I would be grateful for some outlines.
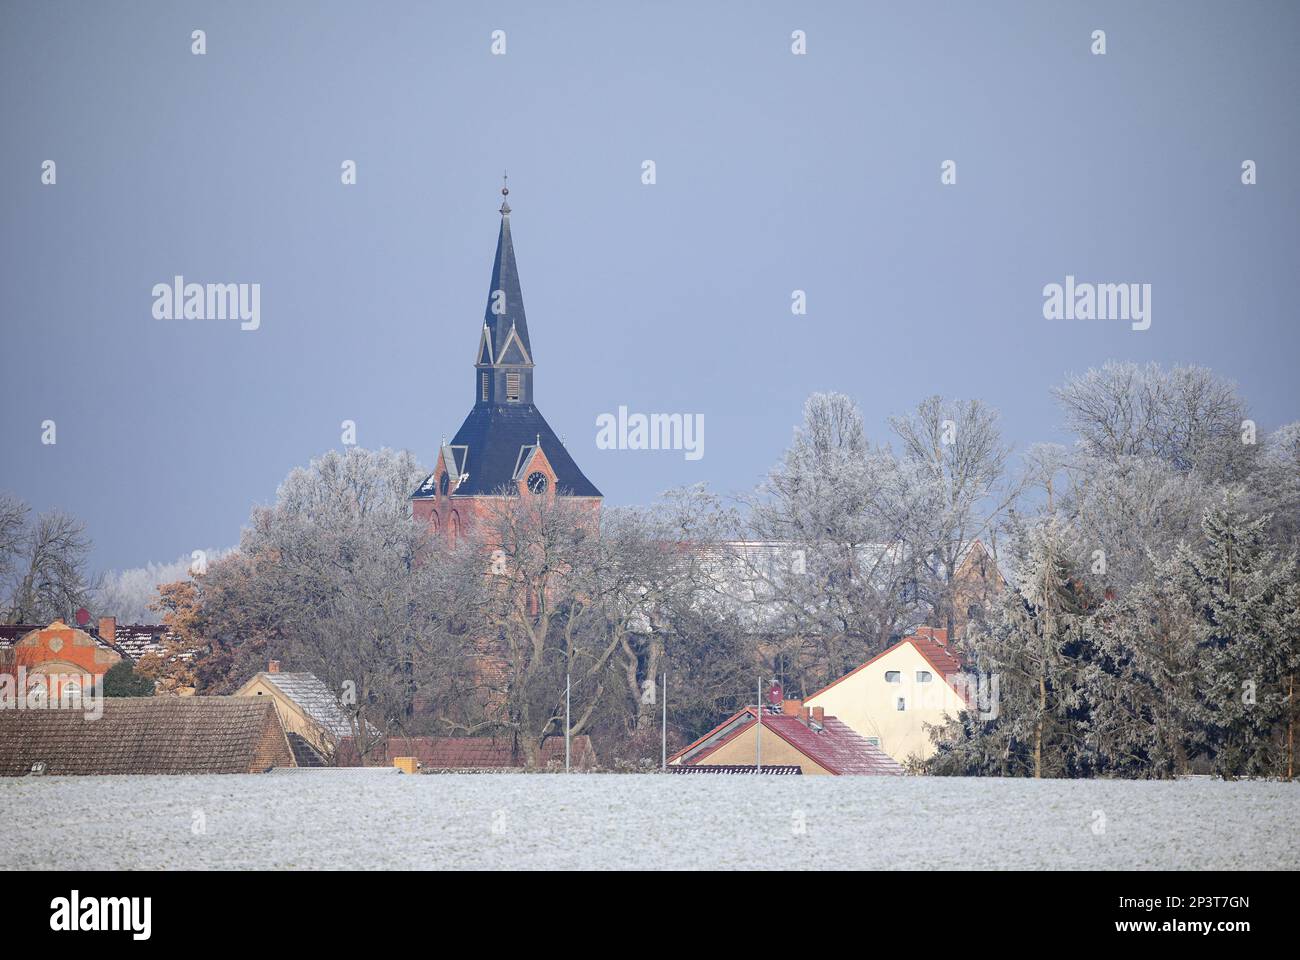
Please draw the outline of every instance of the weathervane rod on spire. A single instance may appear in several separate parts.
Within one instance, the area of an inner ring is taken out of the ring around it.
[[[507,200],[504,198],[508,197],[509,192],[508,185],[508,172],[503,170],[503,184],[501,191],[503,201],[499,212],[504,216],[510,214],[510,207]]]

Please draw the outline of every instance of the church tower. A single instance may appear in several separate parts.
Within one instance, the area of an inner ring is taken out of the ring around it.
[[[412,494],[414,516],[454,543],[484,507],[487,500],[506,496],[551,495],[589,500],[598,511],[602,495],[586,478],[534,404],[534,362],[511,233],[508,187],[503,186],[499,234],[485,313],[478,335],[474,366],[474,406],[453,438],[440,447],[433,471]]]

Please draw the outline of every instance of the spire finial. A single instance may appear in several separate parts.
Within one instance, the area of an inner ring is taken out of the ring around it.
[[[499,212],[504,216],[508,216],[511,211],[508,201],[504,198],[508,197],[509,192],[508,185],[508,172],[503,171],[503,185],[501,189],[501,193],[503,197],[503,201]]]

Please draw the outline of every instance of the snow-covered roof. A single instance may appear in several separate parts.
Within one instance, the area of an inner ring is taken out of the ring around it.
[[[351,736],[352,732],[351,724],[338,699],[324,683],[312,673],[300,672],[295,673],[263,672],[258,675],[294,703],[308,716],[335,737]]]

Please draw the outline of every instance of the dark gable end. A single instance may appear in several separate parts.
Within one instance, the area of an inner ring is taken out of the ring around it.
[[[0,710],[0,776],[24,776],[36,762],[44,762],[47,775],[142,775],[255,773],[295,763],[285,735],[272,702],[230,697],[162,697],[154,698],[108,698],[103,701],[103,716],[90,720],[83,709]]]

